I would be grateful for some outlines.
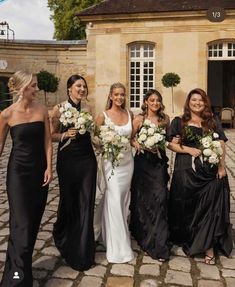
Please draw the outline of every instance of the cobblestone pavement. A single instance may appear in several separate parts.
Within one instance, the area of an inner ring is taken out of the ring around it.
[[[174,246],[170,262],[162,263],[152,259],[140,250],[135,241],[132,242],[132,246],[135,252],[136,258],[127,264],[109,264],[105,257],[105,252],[97,250],[96,257],[96,266],[88,271],[84,272],[75,271],[66,265],[60,257],[58,252],[54,245],[52,234],[53,223],[56,221],[56,212],[59,199],[58,191],[58,179],[55,172],[53,181],[50,185],[48,201],[44,215],[42,219],[40,231],[38,235],[33,258],[34,287],[105,287],[115,287],[119,286],[126,287],[165,287],[182,286],[205,287],[235,287],[235,250],[234,248],[230,259],[220,256],[218,257],[216,266],[209,266],[202,263],[203,258],[187,258],[179,247]],[[8,207],[7,196],[5,191],[6,167],[11,146],[9,137],[0,162],[0,272],[2,277],[4,265],[8,234],[8,220],[9,216]],[[226,133],[228,137],[226,165],[231,189],[231,221],[235,227],[235,130],[227,130]],[[170,162],[171,162],[170,171],[172,171],[173,154],[169,152]],[[54,163],[56,156],[56,146],[55,144]]]

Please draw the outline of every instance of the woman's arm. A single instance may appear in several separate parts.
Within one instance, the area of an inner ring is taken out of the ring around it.
[[[225,142],[222,140],[220,140],[221,146],[223,150],[223,153],[219,163],[217,177],[221,179],[222,178],[225,176],[226,176],[227,172],[226,174],[225,163],[225,152],[226,154],[225,147]]]
[[[135,149],[139,154],[141,149],[140,145],[136,139],[136,134],[140,128],[142,124],[143,120],[143,117],[141,115],[137,115],[134,119],[132,123],[133,128],[132,131],[131,140],[131,144]]]
[[[44,174],[44,181],[43,186],[45,186],[49,184],[53,178],[52,171],[52,158],[53,152],[51,136],[49,123],[49,119],[48,112],[45,108],[44,113],[44,121],[45,127],[44,140],[44,144],[46,156],[47,166],[46,170]]]
[[[169,149],[177,153],[189,154],[194,157],[200,156],[201,154],[201,150],[196,148],[186,146],[178,144],[179,143],[170,142],[168,146]]]
[[[101,125],[103,125],[103,124],[105,120],[104,114],[102,113],[101,113],[97,116],[96,121],[96,125],[98,129]]]
[[[0,155],[1,157],[5,144],[5,143],[9,129],[8,120],[8,118],[5,112],[6,111],[4,111],[0,113]]]

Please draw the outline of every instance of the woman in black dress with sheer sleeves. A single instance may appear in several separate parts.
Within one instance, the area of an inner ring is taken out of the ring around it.
[[[187,255],[192,256],[198,254],[205,254],[205,264],[215,264],[215,253],[220,250],[226,257],[231,253],[232,247],[231,225],[229,220],[230,200],[229,196],[230,191],[225,168],[225,152],[224,143],[227,139],[218,120],[212,116],[209,100],[205,92],[200,89],[193,89],[188,96],[184,108],[184,113],[182,117],[176,117],[171,124],[170,133],[172,137],[180,135],[181,140],[181,144],[172,143],[171,147],[176,153],[175,163],[172,181],[170,190],[169,211],[169,218],[170,238],[172,242],[183,246],[183,249]],[[214,165],[202,160],[201,151],[198,147],[198,138],[209,133],[207,132],[213,132],[217,133],[223,150],[223,155],[218,165]]]
[[[60,114],[59,109],[61,105],[54,106],[52,121],[52,139],[59,142],[57,157],[57,171],[59,180],[60,194],[60,198],[57,221],[55,222],[53,233],[56,246],[65,260],[73,269],[82,271],[88,269],[95,264],[95,246],[93,226],[94,207],[96,186],[96,178],[97,166],[95,157],[91,142],[90,133],[80,134],[74,129],[63,126],[59,121]],[[62,103],[62,105],[68,102],[79,111],[88,109],[87,105],[82,106],[81,99],[87,97],[88,90],[86,82],[84,78],[78,75],[73,75],[67,80],[68,100]],[[66,144],[69,138],[73,138],[67,146]]]
[[[8,86],[11,93],[16,100],[12,105],[0,113],[0,154],[1,156],[7,135],[9,131],[12,139],[12,146],[7,169],[7,178],[6,185],[9,204],[10,220],[9,224],[10,230],[5,267],[0,287],[33,287],[32,266],[32,255],[41,219],[46,205],[48,189],[48,185],[52,178],[52,149],[47,110],[44,106],[34,101],[36,94],[38,90],[36,77],[31,74],[24,71],[17,71],[9,80]]]

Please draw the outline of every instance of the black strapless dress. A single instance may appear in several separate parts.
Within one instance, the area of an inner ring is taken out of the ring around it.
[[[205,161],[203,164],[199,158],[194,159],[195,169],[192,166],[192,159],[191,155],[178,153],[176,156],[172,181],[170,190],[169,207],[169,218],[170,238],[173,243],[182,245],[185,253],[190,256],[204,253],[209,249],[213,247],[216,251],[220,251],[227,256],[231,253],[233,245],[232,238],[232,231],[229,217],[230,207],[230,190],[227,176],[219,180],[216,176],[218,168],[216,166],[210,167]],[[181,135],[181,119],[178,117],[171,122],[171,136]],[[217,120],[217,126],[215,132],[219,134],[219,139],[226,141],[227,139],[223,131],[219,122]],[[189,126],[194,135],[202,135],[202,129],[194,126]],[[183,145],[192,147],[196,147],[196,143],[192,140],[185,139]]]
[[[69,145],[60,150],[65,142],[60,143],[58,147],[57,162],[57,171],[59,179],[60,193],[60,200],[58,210],[58,215],[53,232],[55,244],[64,259],[73,269],[81,271],[89,269],[95,262],[95,245],[93,224],[96,183],[97,163],[91,143],[90,135],[88,132],[83,135],[77,134],[76,139],[73,139]],[[62,126],[62,133],[67,129]],[[69,102],[76,107],[76,105],[70,100]]]
[[[130,228],[131,233],[143,250],[149,254],[154,259],[169,259],[168,233],[167,212],[167,196],[168,192],[167,188],[167,184],[169,177],[167,170],[168,165],[167,163],[168,159],[166,156],[165,152],[161,151],[161,158],[156,154],[146,151],[144,153],[136,154],[134,160],[134,173],[131,186],[131,200],[130,209],[131,213]]]
[[[7,173],[7,191],[9,203],[10,215],[10,231],[5,268],[1,284],[2,287],[33,287],[32,268],[32,255],[39,227],[46,203],[47,198],[48,186],[42,187],[44,177],[44,173],[47,165],[44,147],[44,123],[40,121],[35,122],[25,123],[16,125],[10,128],[10,133],[12,138],[13,144],[8,164]]]

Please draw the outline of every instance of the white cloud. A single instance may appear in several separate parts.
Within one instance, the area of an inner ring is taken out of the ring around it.
[[[8,21],[9,27],[15,31],[15,39],[29,39],[52,40],[53,36],[54,28],[53,23],[50,19],[51,12],[47,6],[47,0],[7,0],[4,2],[0,2],[0,22]],[[9,38],[13,37],[11,31],[9,33]]]

